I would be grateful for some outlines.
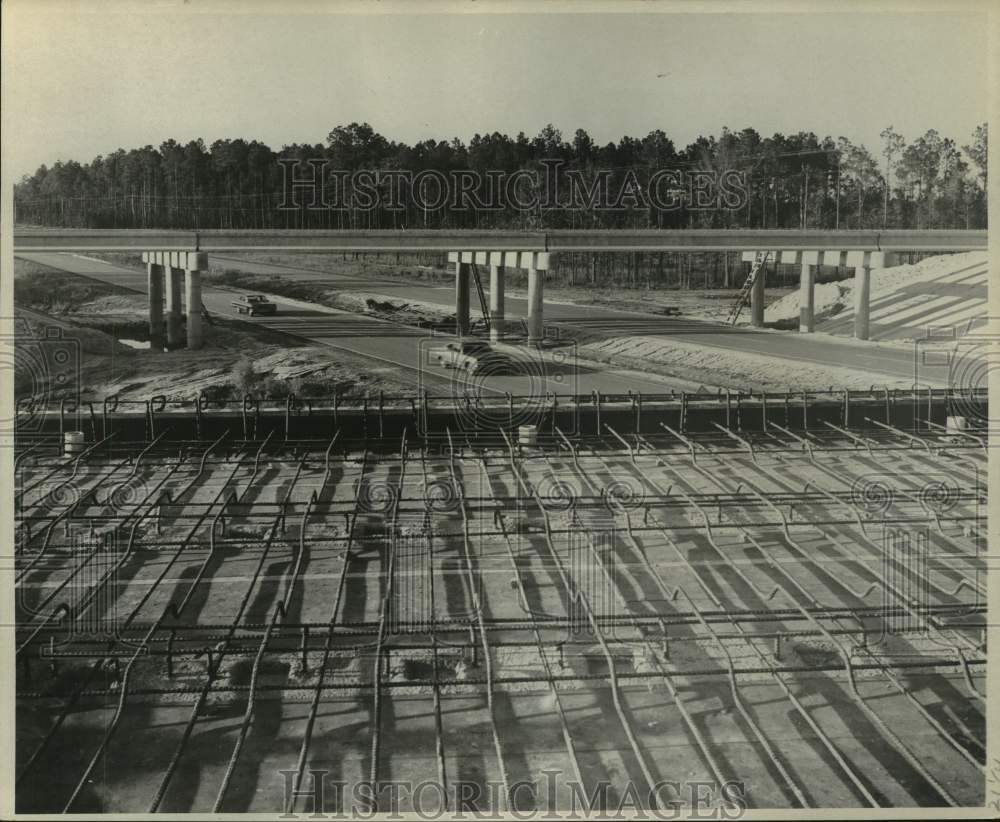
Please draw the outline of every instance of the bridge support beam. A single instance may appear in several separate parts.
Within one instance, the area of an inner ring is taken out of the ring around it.
[[[166,331],[167,347],[171,349],[179,347],[182,342],[182,270],[173,266],[166,266],[166,273],[167,280],[166,289]]]
[[[470,328],[470,263],[462,262],[460,256],[456,263],[456,285],[455,298],[456,332],[459,336],[468,335]]]
[[[505,308],[504,289],[505,272],[500,259],[502,255],[498,251],[490,254],[490,283],[489,300],[490,322],[490,338],[492,343],[502,341],[505,335]]]
[[[226,252],[266,248],[270,251],[343,253],[348,252],[438,252],[472,248],[517,251],[531,250],[541,253],[577,252],[734,251],[747,248],[847,249],[937,252],[987,250],[987,230],[867,230],[857,231],[781,229],[751,229],[720,232],[716,229],[648,229],[540,230],[508,231],[459,229],[430,231],[398,230],[217,230],[200,235],[192,230],[174,230],[14,228],[14,248],[17,253],[60,251],[135,251],[152,247]]]
[[[164,343],[164,326],[163,311],[164,289],[164,266],[150,262],[147,266],[147,284],[150,346],[151,350],[162,351]]]
[[[528,345],[534,345],[541,344],[544,338],[544,322],[543,311],[544,289],[544,272],[536,267],[535,254],[530,254],[531,259],[528,269],[528,315],[527,319],[528,335]]]

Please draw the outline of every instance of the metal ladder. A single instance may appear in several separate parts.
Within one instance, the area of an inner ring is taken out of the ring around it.
[[[736,300],[731,308],[727,317],[726,323],[734,326],[749,298],[750,293],[756,280],[765,264],[770,252],[766,251],[757,251],[748,276],[742,287]]]

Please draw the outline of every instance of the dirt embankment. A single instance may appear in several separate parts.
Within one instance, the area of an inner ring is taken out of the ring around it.
[[[216,317],[204,327],[205,345],[201,350],[150,351],[147,298],[136,292],[15,258],[15,392],[18,398],[56,399],[63,397],[90,399],[116,395],[137,398],[163,395],[170,399],[190,399],[202,392],[217,397],[238,397],[245,393],[267,396],[358,396],[376,392],[401,393],[411,384],[391,369],[373,367],[368,361],[322,346],[305,344],[299,339],[264,327]],[[56,368],[49,352],[61,360]]]
[[[910,340],[926,337],[930,327],[943,328],[951,325],[961,329],[964,324],[984,320],[987,312],[988,257],[983,251],[932,256],[910,265],[898,265],[872,271],[869,296],[873,339],[892,340]],[[852,336],[855,295],[855,277],[817,284],[814,288],[814,308],[817,331],[847,336]],[[790,323],[797,325],[800,307],[799,292],[795,291],[766,307],[765,320],[770,324]]]
[[[744,390],[799,391],[833,386],[851,389],[868,389],[875,379],[872,374],[845,365],[841,367],[761,355],[729,349],[714,348],[664,337],[624,336],[580,345],[578,350],[581,357],[637,370],[663,374],[701,383],[708,388],[718,386]],[[907,387],[911,381],[901,380],[898,387]],[[887,378],[881,375],[877,380],[883,384]]]

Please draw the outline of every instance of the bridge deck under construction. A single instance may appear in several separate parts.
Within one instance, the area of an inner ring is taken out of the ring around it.
[[[567,808],[596,792],[611,809],[626,801],[690,804],[689,785],[729,786],[751,807],[981,805],[985,796],[986,443],[978,429],[947,430],[938,408],[912,426],[863,408],[848,420],[758,409],[725,423],[721,400],[703,426],[646,408],[638,420],[632,397],[600,419],[553,416],[533,444],[514,428],[359,424],[360,409],[342,409],[324,437],[291,431],[281,408],[248,431],[247,411],[149,416],[149,409],[110,424],[97,413],[84,450],[65,456],[54,415],[20,433],[16,457],[17,703],[17,807],[20,812],[171,811],[311,811],[316,796],[328,812],[349,808],[359,785],[389,811],[393,784],[433,786],[400,794],[401,808],[454,809],[464,800],[483,810]]]

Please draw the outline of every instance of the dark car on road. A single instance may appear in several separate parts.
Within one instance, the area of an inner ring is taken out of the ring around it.
[[[237,313],[251,315],[275,315],[278,307],[266,297],[262,295],[242,295],[232,301],[232,304]]]

